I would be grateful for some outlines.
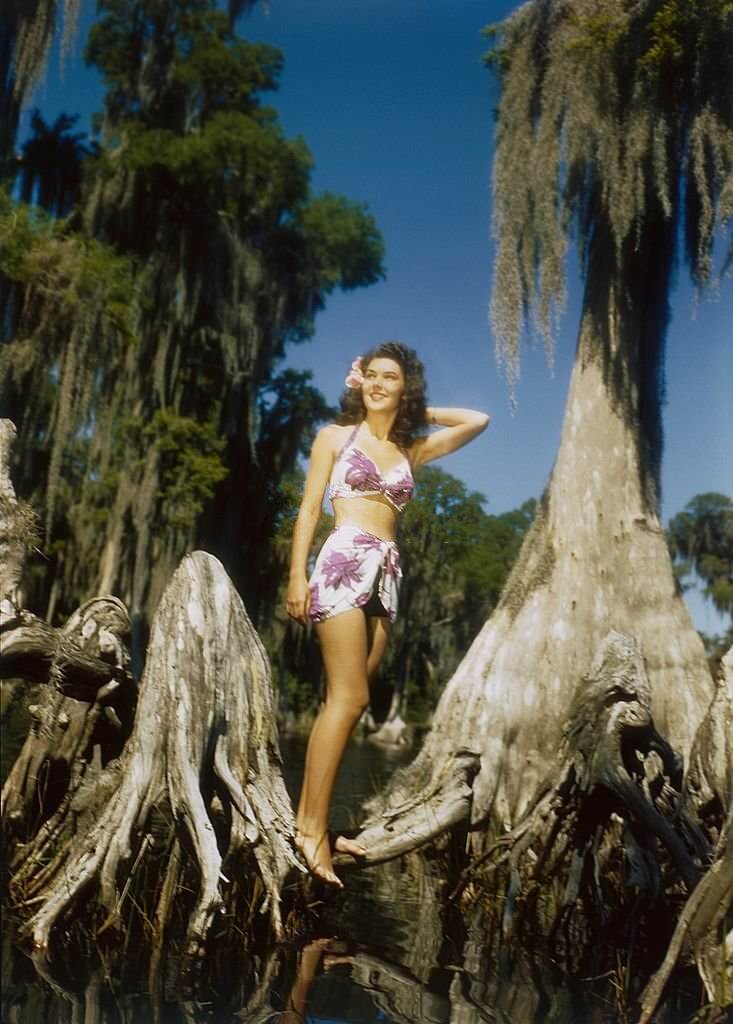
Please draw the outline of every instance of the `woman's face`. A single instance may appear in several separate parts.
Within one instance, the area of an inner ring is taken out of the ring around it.
[[[366,370],[362,387],[362,395],[367,411],[378,411],[391,412],[397,409],[405,388],[405,379],[403,370],[399,363],[389,358],[377,357],[370,361]]]

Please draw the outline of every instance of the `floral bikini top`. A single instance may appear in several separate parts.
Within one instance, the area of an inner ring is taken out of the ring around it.
[[[335,460],[329,483],[329,498],[353,498],[383,495],[397,512],[401,512],[412,496],[414,488],[414,480],[409,461],[406,457],[403,463],[396,466],[383,475],[371,458],[353,442],[359,428],[358,424]]]

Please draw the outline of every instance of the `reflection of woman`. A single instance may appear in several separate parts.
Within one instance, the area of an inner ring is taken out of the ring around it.
[[[305,1024],[305,1009],[310,988],[322,959],[324,970],[341,963],[351,963],[353,958],[347,955],[340,955],[327,952],[333,941],[329,938],[320,938],[309,943],[300,953],[296,978],[288,997],[286,1009],[277,1015],[278,1024]]]
[[[394,532],[398,517],[412,495],[415,468],[459,448],[484,430],[490,419],[485,413],[462,409],[426,408],[424,370],[414,351],[396,342],[385,342],[355,361],[346,380],[342,424],[323,427],[315,438],[305,488],[294,531],[287,603],[288,613],[303,624],[310,618],[316,625],[326,672],[326,697],[311,731],[297,816],[296,842],[313,875],[341,888],[342,883],[333,870],[327,823],[331,796],[339,764],[351,733],[369,700],[368,687],[387,645],[391,623],[395,619],[401,570]],[[327,484],[335,515],[335,526],[319,554],[310,582],[306,578],[306,562],[320,515]],[[364,847],[338,835],[334,850],[358,856],[366,853]],[[430,423],[444,428],[425,436],[417,436]]]

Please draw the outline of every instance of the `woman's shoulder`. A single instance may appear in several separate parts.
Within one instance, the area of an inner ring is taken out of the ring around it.
[[[334,450],[340,450],[346,442],[354,427],[353,425],[343,425],[333,423],[322,426],[317,432],[314,444],[326,449]]]

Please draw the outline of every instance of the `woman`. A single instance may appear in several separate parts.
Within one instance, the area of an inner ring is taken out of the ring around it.
[[[341,425],[332,424],[321,429],[314,442],[303,497],[294,530],[287,602],[288,614],[299,622],[314,621],[326,671],[326,698],[315,721],[307,749],[303,784],[296,819],[296,843],[311,872],[326,883],[344,887],[333,870],[328,828],[328,812],[337,771],[350,734],[368,703],[370,682],[387,646],[391,623],[396,618],[398,586],[401,575],[395,532],[399,515],[411,497],[416,468],[461,447],[484,430],[490,421],[485,413],[462,409],[426,408],[424,368],[412,349],[390,340],[355,360],[347,377]],[[328,484],[336,525],[319,554],[310,582],[306,574],[306,565]],[[356,856],[367,853],[363,846],[338,835],[333,849]],[[428,423],[443,428],[425,436],[418,436]]]

